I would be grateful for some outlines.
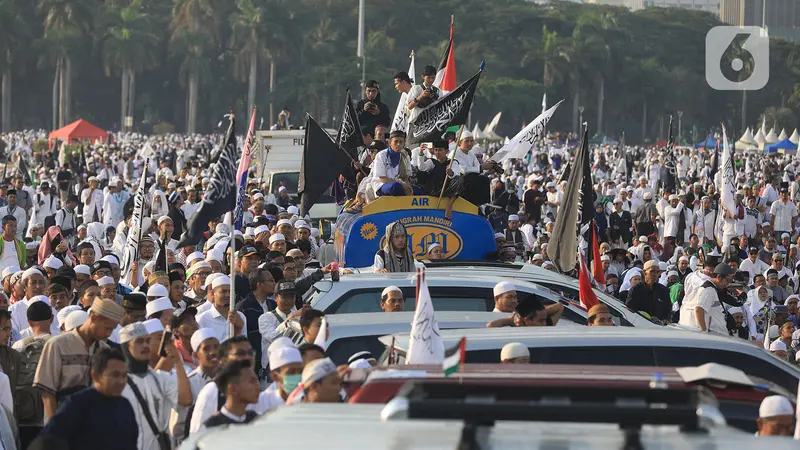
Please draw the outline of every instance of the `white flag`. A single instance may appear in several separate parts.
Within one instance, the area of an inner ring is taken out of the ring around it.
[[[390,131],[400,130],[407,133],[408,129],[408,112],[407,105],[409,101],[408,98],[408,93],[402,93],[397,107],[395,113]],[[410,55],[410,66],[408,72],[407,72],[411,81],[412,87],[415,83],[415,55],[413,49]]]
[[[317,335],[314,341],[314,344],[320,347],[324,350],[327,350],[328,342],[327,337],[328,339],[328,326],[326,318],[322,316],[321,320],[321,324]]]
[[[499,123],[502,113],[502,111],[496,114],[492,120],[484,129],[484,133],[494,132],[494,131]]]
[[[441,365],[444,360],[444,347],[429,291],[424,278],[420,283],[418,299],[412,325],[406,359],[406,364],[428,364]]]
[[[545,93],[543,94],[542,107],[542,113],[544,113],[546,111],[547,107],[547,94]]]
[[[139,256],[138,250],[142,232],[143,211],[145,199],[146,183],[146,175],[140,177],[139,185],[134,195],[134,207],[131,219],[131,224],[127,232],[127,237],[125,246],[123,250],[121,269],[121,278],[134,287],[139,286],[138,274],[129,277],[133,263],[138,260]],[[147,167],[148,159],[144,160],[143,174],[147,174]]]
[[[722,132],[722,143],[723,149],[719,166],[719,173],[720,175],[717,187],[720,193],[720,201],[730,213],[735,215],[737,212],[737,207],[735,199],[736,189],[735,171],[732,152],[728,142],[725,128],[723,125]],[[715,235],[720,242],[722,246],[726,246],[730,243],[723,242],[725,215],[724,209],[720,206],[715,226]]]
[[[516,135],[496,153],[491,159],[498,162],[504,161],[505,159],[520,158],[524,157],[533,147],[536,140],[541,138],[547,123],[563,100],[562,100],[541,114],[533,121]]]

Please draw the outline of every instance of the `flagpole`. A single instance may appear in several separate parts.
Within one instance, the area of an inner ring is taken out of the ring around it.
[[[230,279],[230,295],[229,312],[235,312],[235,247],[235,222],[236,206],[238,202],[239,191],[238,186],[238,180],[236,180],[236,194],[234,197],[234,204],[231,213],[231,220],[229,234],[230,234],[229,239],[230,257],[229,261]],[[233,323],[229,321],[229,337],[231,338],[235,336],[235,328]],[[234,113],[231,111],[229,121],[234,122]]]
[[[456,141],[456,147],[454,151],[453,156],[448,166],[443,183],[442,189],[438,198],[437,204],[436,208],[439,209],[441,201],[447,185],[448,177],[448,172],[450,172],[456,155],[459,150],[458,148],[458,144],[460,137],[463,133],[464,125],[462,125],[457,136]]]

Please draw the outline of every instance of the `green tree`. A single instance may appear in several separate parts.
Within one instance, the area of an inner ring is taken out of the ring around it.
[[[0,132],[11,132],[12,98],[12,72],[18,60],[23,58],[27,42],[32,38],[30,31],[31,26],[24,14],[19,2],[12,0],[0,0]]]

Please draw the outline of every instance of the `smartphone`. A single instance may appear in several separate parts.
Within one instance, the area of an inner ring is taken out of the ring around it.
[[[170,343],[172,339],[172,335],[171,331],[168,327],[163,333],[161,341],[159,347],[159,353],[160,357],[167,357],[166,345]]]

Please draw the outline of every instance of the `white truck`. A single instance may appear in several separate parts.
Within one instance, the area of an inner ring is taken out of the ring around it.
[[[285,186],[292,200],[292,204],[299,204],[298,191],[299,178],[304,145],[305,130],[264,130],[257,133],[262,149],[269,149],[269,151],[259,151],[259,157],[253,159],[251,165],[257,165],[257,172],[267,185],[268,192],[274,194],[277,198],[279,186]],[[309,214],[314,221],[335,221],[339,208],[328,190],[323,195],[310,209]],[[336,133],[332,130],[326,130],[330,133]]]

